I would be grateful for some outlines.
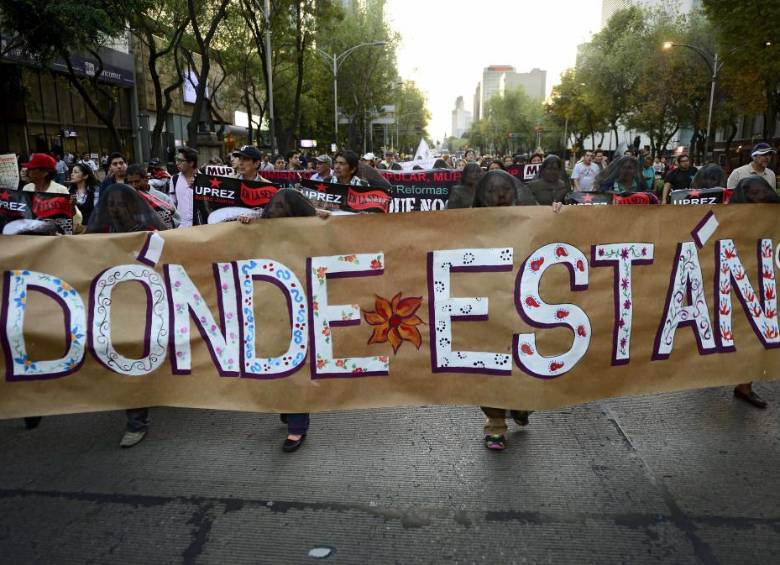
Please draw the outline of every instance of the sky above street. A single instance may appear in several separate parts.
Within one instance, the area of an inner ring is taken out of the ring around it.
[[[451,115],[457,96],[463,96],[466,110],[471,111],[473,94],[486,66],[500,64],[514,66],[518,72],[527,72],[536,67],[547,71],[547,95],[559,79],[560,73],[575,64],[578,45],[589,40],[600,28],[602,0],[478,0],[474,1],[412,0],[386,0],[386,15],[392,28],[401,35],[401,43],[397,53],[400,76],[406,80],[414,80],[426,95],[432,118],[427,130],[434,140],[441,140],[445,132],[451,133]]]

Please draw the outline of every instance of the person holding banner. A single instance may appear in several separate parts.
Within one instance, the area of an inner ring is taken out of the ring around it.
[[[31,157],[30,161],[23,166],[26,170],[27,176],[31,182],[25,185],[22,190],[26,192],[40,192],[57,194],[70,195],[70,191],[66,187],[53,181],[56,170],[56,162],[53,157],[43,153],[33,153]],[[75,234],[81,232],[83,216],[75,203],[75,198],[71,198],[71,204],[73,211],[73,230]]]
[[[473,206],[475,197],[476,186],[481,177],[485,174],[481,167],[476,162],[470,162],[464,168],[461,174],[460,183],[452,187],[447,204],[447,209],[465,208],[469,208]]]
[[[357,174],[359,163],[359,158],[357,154],[349,150],[345,150],[336,154],[334,163],[335,175],[331,178],[330,182],[344,185],[361,186],[368,186],[368,183],[356,175]]]
[[[124,184],[114,184],[105,189],[97,207],[93,212],[86,233],[122,233],[144,231],[160,231],[168,229],[158,215],[138,192],[133,188]],[[141,442],[148,432],[149,422],[149,407],[126,409],[126,430],[120,441],[120,448],[130,448]]]
[[[557,155],[548,155],[541,164],[537,177],[528,183],[528,187],[533,195],[536,202],[541,205],[551,205],[555,202],[563,202],[566,195],[570,190],[568,183],[563,179],[564,173],[564,165],[562,160]]]
[[[780,204],[780,198],[775,189],[762,177],[755,175],[751,175],[740,180],[736,186],[728,204],[756,203],[763,204]],[[769,404],[752,389],[752,381],[735,386],[734,393],[735,398],[742,400],[757,408],[762,409],[766,409]]]
[[[596,178],[594,182],[595,190],[602,192],[610,192],[620,195],[636,192],[643,192],[645,187],[645,182],[640,169],[639,164],[636,158],[629,156],[623,156],[610,163]]]
[[[310,217],[320,215],[312,203],[298,190],[283,187],[270,200],[263,210],[261,219],[267,219],[297,217]],[[292,413],[288,414],[280,414],[280,420],[288,426],[288,434],[282,446],[283,451],[288,453],[296,451],[304,443],[310,423],[310,413]],[[240,216],[239,221],[244,224],[249,224],[257,219],[247,216]]]
[[[502,170],[488,172],[482,176],[477,185],[473,208],[487,207],[525,205],[533,205],[537,204],[529,188],[521,183],[514,177]],[[487,419],[484,428],[484,444],[487,449],[497,451],[505,450],[507,429],[506,418],[506,410],[502,408],[484,407],[480,407]],[[522,410],[510,410],[511,418],[520,426],[528,425],[531,412]]]

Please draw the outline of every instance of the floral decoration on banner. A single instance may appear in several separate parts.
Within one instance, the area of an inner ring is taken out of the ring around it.
[[[374,311],[364,311],[364,320],[373,327],[373,332],[367,343],[372,344],[379,344],[388,342],[392,345],[394,353],[397,353],[403,342],[408,341],[415,345],[419,351],[422,343],[421,335],[417,326],[424,324],[423,320],[415,314],[422,304],[422,297],[411,297],[403,298],[402,293],[398,293],[390,301],[380,296],[376,296]]]
[[[632,333],[632,300],[631,283],[628,278],[622,277],[619,283],[619,291],[621,296],[619,312],[619,317],[617,321],[618,335],[617,345],[619,353],[625,358],[629,354],[628,347]],[[621,271],[625,272],[629,270],[632,259],[644,259],[648,257],[648,248],[644,245],[630,245],[619,249],[599,248],[598,253],[598,259],[613,260],[618,259],[624,263]]]

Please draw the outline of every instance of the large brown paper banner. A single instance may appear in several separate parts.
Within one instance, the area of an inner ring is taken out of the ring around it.
[[[255,411],[295,412],[402,405],[467,404],[523,409],[548,409],[613,396],[642,394],[778,378],[780,363],[775,268],[777,258],[777,207],[732,205],[691,207],[567,207],[558,215],[546,207],[475,209],[412,214],[264,220],[248,225],[232,223],[158,233],[64,236],[5,236],[0,239],[0,270],[3,274],[0,325],[5,374],[0,383],[0,418],[160,405]]]

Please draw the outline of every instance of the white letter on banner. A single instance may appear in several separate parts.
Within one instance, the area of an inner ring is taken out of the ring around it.
[[[654,245],[643,243],[618,243],[616,244],[596,245],[592,246],[592,266],[612,266],[614,270],[614,288],[613,293],[614,301],[615,319],[613,331],[613,342],[612,365],[628,364],[630,360],[630,348],[632,332],[633,312],[632,265],[649,265],[653,263]]]
[[[576,248],[566,243],[551,243],[540,248],[528,257],[517,275],[515,293],[516,308],[521,317],[531,326],[540,328],[569,327],[573,333],[573,341],[571,349],[563,354],[550,357],[543,356],[537,352],[535,333],[516,334],[513,345],[515,360],[521,369],[533,376],[544,379],[554,378],[562,375],[573,369],[587,352],[590,343],[591,325],[587,314],[574,304],[548,305],[540,298],[539,287],[542,276],[547,269],[555,265],[565,265],[570,270],[570,287],[573,292],[588,289],[589,269],[587,258]]]
[[[162,365],[166,357],[169,335],[169,312],[167,294],[162,278],[158,273],[148,266],[134,265],[120,265],[106,270],[93,280],[90,292],[89,340],[91,349],[99,362],[110,370],[123,375],[138,376],[150,373]],[[126,282],[136,282],[142,285],[146,293],[146,324],[144,332],[144,353],[141,359],[128,359],[117,352],[113,346],[111,336],[111,318],[112,292],[117,285]]]
[[[488,320],[488,297],[452,298],[450,294],[450,272],[487,272],[512,271],[513,249],[507,248],[438,250],[428,253],[429,320],[431,325],[430,342],[433,372],[447,372],[512,375],[511,355],[493,352],[452,351],[452,321]]]
[[[361,312],[358,305],[329,305],[328,300],[328,279],[350,277],[378,276],[384,273],[384,253],[356,254],[337,256],[312,257],[307,260],[307,278],[309,294],[309,329],[312,348],[310,359],[312,378],[323,378],[379,376],[388,374],[389,360],[386,356],[343,358],[334,359],[331,328],[337,326],[359,325],[361,321]]]
[[[706,301],[702,274],[697,250],[693,241],[678,244],[670,284],[668,291],[661,323],[656,336],[652,360],[668,359],[674,346],[675,333],[678,326],[688,325],[693,326],[698,348],[700,354],[714,353],[716,348],[708,308]]]
[[[0,322],[3,349],[5,353],[7,365],[6,380],[13,381],[60,378],[76,371],[81,365],[84,359],[87,329],[84,303],[76,290],[63,280],[48,274],[25,270],[17,270],[4,272],[4,292]],[[65,355],[59,359],[39,361],[30,358],[27,352],[24,337],[25,312],[31,291],[36,291],[53,299],[63,311],[66,349]]]
[[[191,373],[190,315],[194,321],[208,349],[219,374],[223,376],[238,376],[240,372],[240,336],[236,294],[236,285],[232,263],[218,263],[213,265],[214,277],[216,285],[220,323],[216,322],[204,300],[182,265],[173,264],[165,265],[164,271],[167,289],[171,322],[170,354],[173,373],[182,375]]]
[[[716,258],[718,270],[719,283],[716,293],[718,304],[715,317],[717,338],[721,351],[735,351],[732,326],[732,312],[733,308],[731,299],[732,283],[755,334],[766,349],[780,347],[780,334],[777,317],[777,290],[773,262],[773,242],[769,239],[758,240],[758,249],[759,271],[758,275],[759,285],[757,293],[752,286],[732,240],[726,239],[716,242]]]
[[[243,352],[242,377],[269,379],[280,378],[290,375],[301,367],[305,361],[307,350],[306,334],[307,320],[306,300],[304,290],[297,276],[286,266],[276,261],[265,259],[256,259],[235,262],[240,289],[243,341]],[[287,351],[279,357],[261,358],[256,357],[256,320],[254,312],[254,281],[263,281],[272,283],[282,290],[287,302],[291,327],[291,340]]]

